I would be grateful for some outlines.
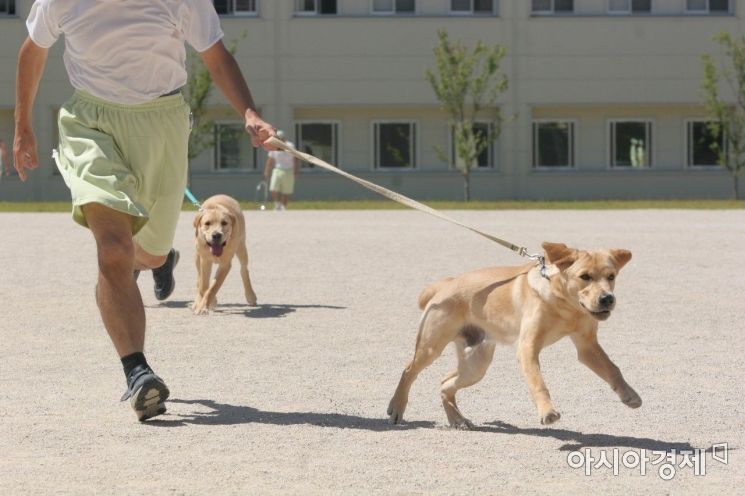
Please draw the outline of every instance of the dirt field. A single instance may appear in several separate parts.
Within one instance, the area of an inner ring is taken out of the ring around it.
[[[189,310],[196,282],[190,212],[182,216],[175,244],[182,254],[175,293],[164,305],[155,300],[148,272],[139,277],[148,317],[147,358],[167,382],[173,395],[163,419],[139,424],[127,403],[118,403],[125,386],[121,366],[102,327],[92,295],[96,269],[93,239],[65,214],[0,214],[2,294],[0,333],[0,494],[586,494],[707,494],[745,485],[743,385],[745,381],[745,219],[742,211],[548,211],[452,212],[453,216],[533,250],[545,239],[585,248],[630,248],[635,257],[620,275],[615,292],[620,302],[612,318],[601,325],[601,343],[645,402],[639,410],[628,410],[601,380],[577,362],[571,343],[562,341],[542,353],[542,370],[562,419],[549,428],[541,426],[511,347],[499,348],[485,380],[459,394],[459,405],[479,429],[468,433],[447,428],[439,396],[439,379],[455,364],[451,348],[414,383],[404,426],[389,426],[385,411],[405,363],[413,353],[419,291],[433,280],[484,266],[522,264],[518,256],[469,232],[412,211],[291,211],[247,212],[251,276],[261,305],[250,309],[241,300],[240,278],[235,266],[219,296],[220,308],[210,316],[194,317]],[[650,457],[645,474],[618,461],[618,476],[609,468],[571,468],[581,462],[573,449],[597,459],[632,452]],[[706,475],[695,476],[676,451],[711,448],[715,443],[728,443],[727,465],[705,453]],[[664,454],[677,465],[672,481],[660,478]]]

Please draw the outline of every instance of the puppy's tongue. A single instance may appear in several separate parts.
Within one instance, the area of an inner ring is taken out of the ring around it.
[[[223,245],[221,244],[213,244],[215,245],[210,245],[210,250],[212,255],[217,257],[221,256],[221,255],[223,251]]]

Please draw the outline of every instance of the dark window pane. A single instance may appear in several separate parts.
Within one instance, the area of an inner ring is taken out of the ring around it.
[[[550,11],[551,9],[551,0],[532,0],[532,11],[539,11],[537,12]]]
[[[632,0],[632,12],[651,12],[651,0]]]
[[[570,131],[570,124],[566,123],[539,123],[537,136],[538,142],[537,152],[538,156],[536,165],[549,167],[554,166],[571,166],[570,153],[571,140]]]
[[[415,12],[415,0],[396,0],[396,12]]]
[[[217,168],[220,170],[249,169],[254,167],[253,152],[253,148],[247,135],[242,125],[238,124],[220,124],[215,126],[216,134],[217,158]]]
[[[410,167],[412,164],[410,153],[411,147],[411,129],[409,124],[401,123],[403,124],[379,124],[379,167]]]
[[[231,6],[230,5],[230,0],[214,0],[213,2],[215,9],[218,14],[227,14],[231,13],[230,10]]]
[[[474,12],[483,13],[493,13],[494,9],[493,8],[493,0],[474,0]]]
[[[703,166],[717,165],[719,158],[717,152],[711,147],[716,144],[719,150],[723,147],[723,140],[721,134],[715,135],[711,132],[705,122],[696,122],[691,125],[693,135],[688,137],[691,141],[691,150],[692,156],[690,160],[690,165]]]
[[[706,11],[706,0],[686,0],[686,9],[690,11]]]
[[[573,12],[573,0],[554,0],[554,10],[557,12]]]
[[[320,14],[337,14],[337,0],[320,0],[321,4],[320,5]]]
[[[334,140],[334,125],[322,123],[305,123],[299,125],[299,138],[298,149],[303,152],[313,155],[325,161],[333,164],[336,162]]]
[[[729,12],[729,0],[710,0],[709,5],[709,10],[712,12]]]
[[[651,149],[651,143],[647,143],[647,124],[643,122],[619,122],[614,124],[614,161],[613,165],[623,167],[646,167],[649,163],[649,153]]]
[[[236,11],[243,12],[255,12],[255,0],[235,0],[235,5]]]
[[[451,0],[451,11],[463,11],[470,12],[471,8],[471,0]]]
[[[315,0],[297,0],[297,11],[302,12],[315,12],[316,10],[315,4]]]

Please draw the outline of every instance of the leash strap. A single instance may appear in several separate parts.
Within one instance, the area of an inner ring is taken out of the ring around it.
[[[194,206],[200,211],[202,211],[202,207],[201,205],[196,198],[189,189],[189,187],[185,188],[185,195]]]
[[[445,221],[462,227],[503,246],[522,256],[539,262],[542,267],[542,274],[545,273],[545,261],[543,256],[538,254],[529,254],[526,248],[515,245],[509,242],[470,226],[448,216],[426,205],[405,196],[373,183],[355,176],[311,155],[299,151],[289,146],[283,141],[275,137],[271,137],[265,143],[280,149],[302,160],[313,164],[342,176],[355,182],[370,190],[410,208],[424,212]]]

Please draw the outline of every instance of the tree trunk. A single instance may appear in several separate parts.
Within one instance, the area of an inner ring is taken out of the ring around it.
[[[734,173],[733,177],[734,187],[734,194],[735,200],[739,200],[740,198],[739,194],[738,179],[738,175]]]
[[[466,202],[470,202],[470,176],[469,172],[465,172],[463,175],[464,179],[464,198]]]

